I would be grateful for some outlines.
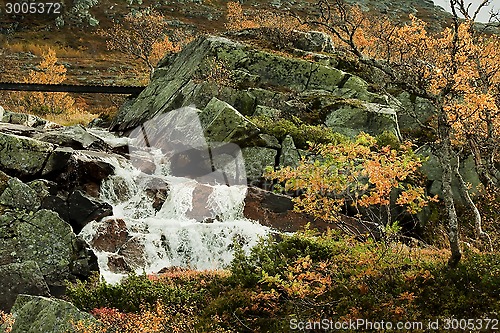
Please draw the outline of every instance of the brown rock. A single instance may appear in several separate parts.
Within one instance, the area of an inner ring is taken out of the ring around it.
[[[112,219],[105,221],[105,224],[101,225],[98,229],[96,233],[94,238],[91,243],[92,247],[99,251],[116,252],[126,243],[129,238],[129,234],[124,220],[120,219]]]

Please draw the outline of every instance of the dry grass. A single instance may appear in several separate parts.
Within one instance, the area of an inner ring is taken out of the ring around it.
[[[82,50],[79,50],[68,47],[49,44],[40,44],[32,42],[17,42],[11,43],[7,41],[3,43],[2,47],[5,52],[14,53],[30,53],[37,56],[41,57],[50,48],[54,50],[59,57],[81,57],[83,54]]]

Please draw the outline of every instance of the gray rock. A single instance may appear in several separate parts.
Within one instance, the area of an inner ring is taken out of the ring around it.
[[[33,261],[37,263],[44,278],[50,288],[63,286],[66,279],[73,280],[77,277],[82,278],[88,277],[92,270],[97,270],[96,259],[91,252],[87,251],[85,247],[72,231],[71,226],[60,218],[57,213],[43,209],[35,213],[7,212],[0,217],[0,265],[19,262]]]
[[[331,36],[323,32],[315,31],[310,31],[306,32],[302,31],[294,31],[293,46],[304,51],[317,52],[333,52],[335,49]]]
[[[76,126],[65,127],[42,132],[33,137],[41,141],[47,142],[61,146],[70,147],[77,150],[79,149],[106,150],[110,148],[101,139],[90,133],[81,125],[74,125]]]
[[[299,153],[294,144],[293,139],[289,134],[284,139],[282,143],[282,147],[281,154],[279,160],[279,166],[284,167],[289,166],[294,168],[298,166],[300,161],[300,157]]]
[[[0,168],[8,172],[12,172],[16,176],[33,176],[41,173],[46,161],[51,153],[55,149],[54,145],[30,138],[7,134],[0,133]]]
[[[428,146],[424,145],[415,152],[429,159],[423,163],[420,169],[427,177],[428,181],[432,184],[428,185],[429,194],[442,197],[442,169],[440,165],[438,157],[434,154]],[[476,171],[475,165],[472,155],[461,157],[459,170],[465,182],[471,184],[472,186],[470,190],[471,193],[477,193],[477,188],[481,183],[478,175]],[[459,181],[453,175],[452,183],[452,187],[454,199],[457,203],[465,204],[465,200],[461,192],[459,191],[460,185]],[[456,169],[456,158],[452,163],[452,167]]]
[[[336,132],[351,137],[355,137],[362,131],[374,136],[382,133],[385,131],[392,132],[399,138],[401,137],[399,131],[397,117],[395,110],[385,105],[370,103],[364,103],[359,106],[345,106],[328,114],[324,124]]]
[[[70,303],[59,299],[48,298],[41,296],[19,295],[12,309],[12,312],[16,319],[11,333],[62,333],[71,332],[72,328],[72,322],[85,321],[91,323],[97,321],[88,313],[81,311]]]
[[[242,151],[245,164],[246,174],[249,181],[259,180],[262,176],[266,167],[270,166],[274,167],[276,163],[277,150],[269,148],[253,147],[249,147],[247,148],[243,148]]]
[[[7,181],[7,186],[3,192],[0,196],[0,204],[9,207],[13,209],[17,209],[29,211],[36,211],[40,206],[41,201],[36,191],[16,178],[12,178]]]
[[[112,123],[111,128],[119,130],[130,129],[158,115],[180,107],[194,104],[201,108],[205,107],[211,97],[216,96],[239,109],[242,114],[252,114],[255,105],[259,104],[280,109],[291,96],[282,91],[297,92],[314,89],[321,89],[334,92],[340,89],[339,85],[346,85],[351,88],[344,88],[371,101],[375,98],[367,91],[366,83],[359,86],[352,75],[344,83],[345,73],[333,67],[297,58],[285,57],[255,49],[251,46],[220,37],[201,37],[188,45],[176,56],[163,59],[160,63],[151,82],[132,104],[122,109]],[[241,89],[248,89],[248,91],[239,91],[229,87],[222,86],[216,82],[207,83],[212,64],[214,58],[222,62],[230,77],[234,77],[233,83]]]
[[[258,127],[247,119],[229,104],[214,97],[199,115],[206,139],[211,142],[229,142],[240,143],[256,135],[259,131]]]
[[[21,125],[34,128],[46,129],[51,128],[57,128],[62,126],[47,120],[34,115],[29,114],[12,112],[4,111],[0,118],[0,121],[7,123]]]
[[[15,263],[3,265],[0,266],[0,288],[2,292],[0,295],[0,311],[9,312],[19,294],[25,294],[45,296],[50,296],[49,289],[36,262],[32,261],[27,261],[22,263]]]
[[[252,115],[257,116],[263,116],[271,118],[274,118],[272,119],[279,117],[282,112],[280,110],[273,108],[261,105],[258,105],[255,110],[254,114]]]

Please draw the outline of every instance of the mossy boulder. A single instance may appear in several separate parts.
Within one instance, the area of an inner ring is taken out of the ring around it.
[[[13,174],[16,176],[32,176],[41,173],[47,159],[55,148],[52,144],[26,137],[23,137],[11,134],[0,133],[0,169]]]
[[[58,287],[64,285],[64,279],[74,280],[77,276],[83,278],[90,276],[91,270],[97,270],[96,258],[73,233],[71,226],[60,218],[57,213],[43,209],[36,212],[9,211],[0,217],[0,264],[16,263],[30,261],[36,262],[48,285]]]
[[[72,324],[80,321],[84,321],[88,323],[97,321],[88,313],[81,311],[72,304],[68,302],[58,299],[49,298],[41,296],[19,295],[12,309],[12,313],[16,319],[12,329],[12,333],[64,333],[72,331]]]
[[[1,205],[15,209],[20,209],[30,211],[35,211],[39,208],[41,203],[38,195],[36,191],[16,178],[10,178],[7,183],[7,186],[1,194],[0,197],[0,203]]]
[[[227,103],[214,97],[199,115],[202,127],[203,127],[207,140],[211,142],[230,142],[241,143],[250,138],[258,134],[259,130],[256,125],[251,122],[242,115],[233,107]]]
[[[357,106],[351,105],[347,105],[331,112],[327,116],[325,122],[326,126],[336,132],[353,138],[357,136],[360,132],[364,132],[374,136],[387,132],[393,133],[400,138],[397,117],[395,110],[385,105],[370,103],[364,103]]]
[[[269,148],[255,147],[250,147],[246,148],[242,148],[242,152],[245,164],[246,173],[247,177],[250,182],[255,181],[261,179],[265,169],[268,166],[275,166],[276,162],[277,150]]]
[[[0,310],[7,312],[9,312],[19,294],[25,294],[45,296],[50,296],[49,289],[37,264],[35,261],[27,261],[20,263],[13,263],[0,266],[0,289],[3,291],[0,295]]]

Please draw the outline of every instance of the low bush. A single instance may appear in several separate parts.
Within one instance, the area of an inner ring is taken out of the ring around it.
[[[238,251],[228,272],[207,272],[185,271],[152,276],[132,275],[121,284],[114,286],[96,280],[86,284],[80,283],[68,288],[68,298],[78,306],[92,312],[104,327],[116,327],[117,323],[128,323],[126,327],[143,327],[143,332],[162,332],[159,327],[170,332],[291,332],[290,320],[304,321],[326,319],[334,321],[344,321],[360,319],[375,321],[423,321],[448,318],[497,318],[500,307],[500,255],[465,252],[464,258],[455,270],[447,266],[448,251],[429,248],[417,249],[398,243],[379,243],[371,240],[361,241],[330,231],[320,235],[306,229],[293,235],[273,236],[265,238],[247,254]],[[158,325],[156,331],[145,324]],[[116,332],[111,329],[98,332]]]

